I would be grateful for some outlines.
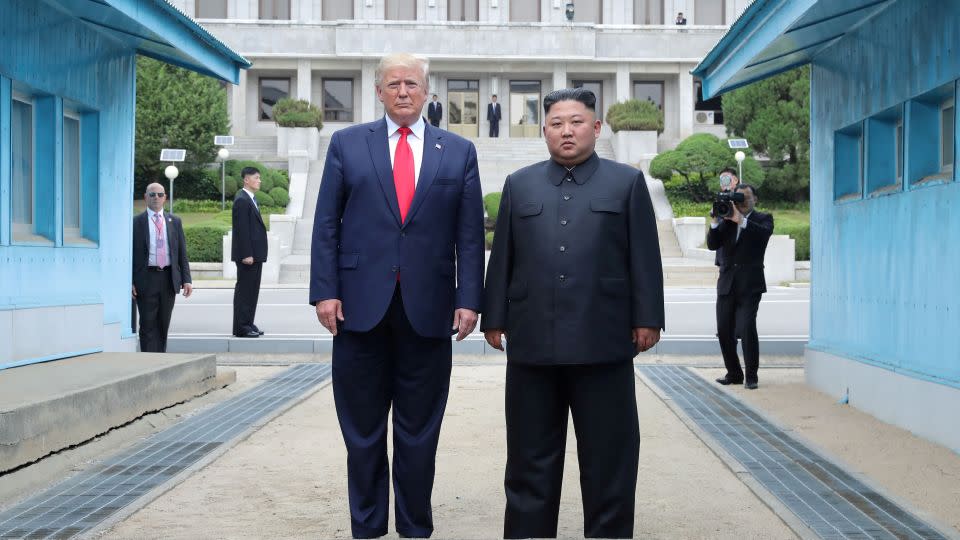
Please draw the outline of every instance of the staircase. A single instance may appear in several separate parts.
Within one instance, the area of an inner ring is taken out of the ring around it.
[[[287,169],[287,159],[277,156],[277,136],[235,136],[233,146],[228,147],[231,160],[249,160],[258,161],[273,168]]]

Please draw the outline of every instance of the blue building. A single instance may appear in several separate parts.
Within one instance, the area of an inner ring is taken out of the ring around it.
[[[0,369],[97,351],[136,351],[136,337],[131,331],[131,243],[136,55],[142,54],[236,84],[240,70],[250,65],[165,0],[3,0],[0,5],[0,143]]]
[[[945,0],[756,0],[693,72],[703,78],[704,96],[712,96],[802,65],[811,64],[811,334],[806,356],[808,383],[882,419],[960,451],[960,253],[960,186],[957,175],[957,81],[960,77],[960,3]]]

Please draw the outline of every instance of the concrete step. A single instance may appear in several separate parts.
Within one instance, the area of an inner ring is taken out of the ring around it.
[[[235,380],[235,371],[223,368],[217,369],[215,356],[210,354],[177,355],[173,354],[99,353],[4,370],[0,382],[0,473],[33,461],[64,448],[81,443],[135,419],[148,412],[163,409],[231,383]]]

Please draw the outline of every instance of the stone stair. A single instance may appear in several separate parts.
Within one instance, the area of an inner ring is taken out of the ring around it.
[[[287,159],[277,156],[277,136],[235,136],[233,146],[227,147],[230,152],[230,160],[251,160],[258,161],[274,168],[287,168]]]

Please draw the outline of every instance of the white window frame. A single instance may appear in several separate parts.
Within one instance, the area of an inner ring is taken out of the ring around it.
[[[30,218],[29,223],[16,223],[11,215],[12,234],[11,239],[13,243],[30,243],[40,238],[33,232],[36,224],[36,215],[34,207],[36,196],[36,103],[33,97],[17,90],[12,90],[11,109],[13,101],[18,101],[29,106],[31,113],[31,126],[30,130],[31,142],[31,154],[30,158],[31,164],[30,191],[31,189]],[[47,243],[47,239],[43,237],[42,242]],[[12,196],[12,185],[11,187],[11,198]]]
[[[77,188],[78,195],[76,203],[77,207],[78,222],[77,227],[67,228],[64,208],[64,214],[63,233],[64,243],[75,243],[82,242],[82,229],[84,221],[82,200],[83,186],[83,118],[79,112],[73,109],[64,108],[63,115],[64,119],[68,118],[76,121],[78,125],[77,142],[77,160],[78,184]],[[66,169],[67,165],[63,159],[62,168]],[[65,174],[61,171],[61,178],[65,179]]]

